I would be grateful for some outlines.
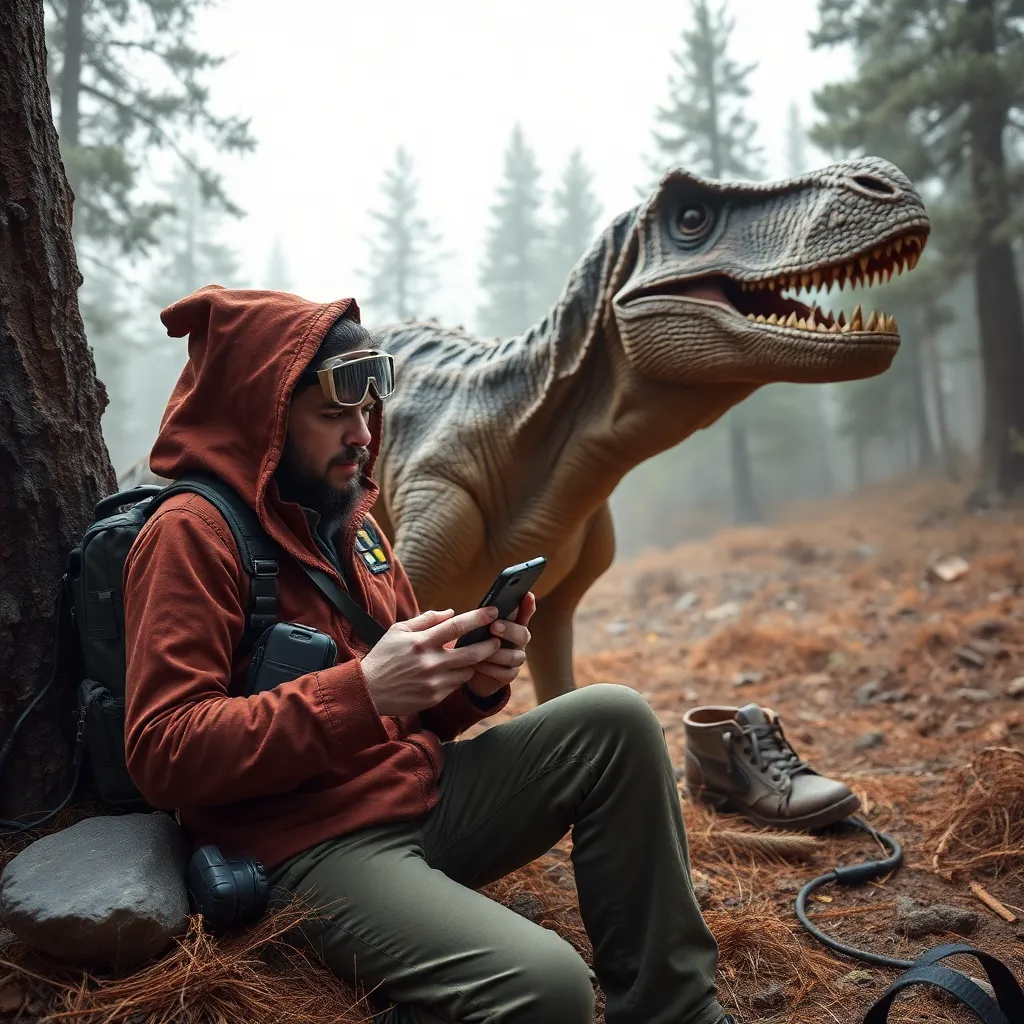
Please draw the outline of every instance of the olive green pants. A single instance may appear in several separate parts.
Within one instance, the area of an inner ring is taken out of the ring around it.
[[[674,774],[661,725],[642,697],[627,687],[600,683],[573,691],[468,740],[446,744],[438,806],[420,819],[361,831],[319,844],[279,866],[270,879],[279,894],[298,891],[323,910],[302,935],[336,975],[372,991],[392,1023],[495,1022],[502,1024],[590,1024],[595,1000],[588,967],[561,937],[474,891],[539,857],[572,830],[572,857],[582,919],[594,948],[594,970],[606,998],[606,1024],[716,1024],[724,1015],[714,992],[718,949],[693,896],[687,845]]]

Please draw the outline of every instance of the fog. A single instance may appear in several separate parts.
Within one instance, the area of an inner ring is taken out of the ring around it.
[[[213,113],[247,117],[257,146],[244,156],[210,151],[199,137],[187,140],[188,151],[224,175],[224,188],[243,216],[206,218],[207,240],[223,247],[234,266],[230,280],[195,278],[193,287],[211,282],[248,287],[285,287],[317,302],[355,295],[371,328],[389,318],[369,300],[368,261],[384,176],[402,146],[412,158],[421,212],[441,237],[437,282],[414,313],[480,331],[485,243],[513,129],[518,125],[541,170],[541,193],[550,199],[574,150],[581,152],[600,211],[591,238],[654,182],[656,111],[669,102],[675,54],[693,17],[691,5],[647,0],[626,4],[529,1],[510,8],[441,0],[431,4],[341,5],[319,0],[296,0],[284,6],[264,0],[224,0],[197,12],[194,45],[226,60],[203,78]],[[939,435],[947,436],[945,463],[977,449],[982,404],[972,286],[965,276],[956,287],[948,322],[931,325],[887,373],[918,383],[885,398],[892,422],[853,429],[849,424],[850,385],[802,387],[771,384],[742,406],[755,419],[749,449],[759,519],[784,516],[788,499],[820,499],[931,465]],[[818,0],[731,0],[729,54],[740,66],[752,65],[742,106],[761,148],[759,178],[780,178],[827,164],[831,158],[811,145],[805,134],[821,117],[812,95],[826,83],[851,77],[857,69],[849,47],[812,51],[807,34],[818,24]],[[160,307],[180,295],[151,285],[162,250],[174,248],[172,221],[155,252],[143,259],[115,257],[102,274],[85,258],[86,292],[116,299],[132,339],[114,344],[92,310],[85,321],[112,402],[102,425],[119,474],[147,455],[176,375],[186,357],[184,340],[168,340],[158,319]],[[632,524],[619,551],[628,556],[644,545],[668,546],[742,518],[735,499],[726,419],[634,470],[613,498],[614,515]],[[159,198],[182,161],[167,149],[146,154],[139,194]],[[920,385],[923,345],[937,366],[931,390]],[[798,167],[794,168],[794,110],[799,121]],[[859,301],[835,292],[835,311]],[[904,410],[913,391],[917,407]]]

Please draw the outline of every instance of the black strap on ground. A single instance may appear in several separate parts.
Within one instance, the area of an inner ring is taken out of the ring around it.
[[[898,869],[904,860],[902,846],[894,837],[878,831],[859,819],[852,817],[843,822],[869,833],[889,851],[888,857],[836,868],[806,883],[795,900],[795,912],[800,923],[815,939],[836,952],[875,966],[900,968],[905,971],[869,1010],[862,1024],[887,1024],[889,1010],[898,993],[911,985],[928,984],[943,989],[971,1009],[983,1024],[1024,1024],[1024,992],[1007,966],[995,957],[967,945],[953,944],[938,946],[912,961],[889,957],[847,945],[825,934],[809,919],[806,910],[807,899],[819,888],[833,882],[845,885],[863,884]],[[996,995],[995,1001],[966,975],[939,964],[940,960],[953,955],[970,955],[979,960]]]

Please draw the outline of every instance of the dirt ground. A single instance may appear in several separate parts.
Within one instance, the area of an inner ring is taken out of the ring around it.
[[[943,942],[964,941],[997,954],[1024,978],[1024,509],[966,513],[960,489],[933,482],[886,487],[794,511],[788,525],[723,530],[711,539],[618,564],[591,590],[577,616],[577,683],[624,682],[643,693],[664,725],[674,761],[681,769],[684,754],[683,713],[693,705],[759,703],[776,711],[797,751],[817,769],[846,781],[862,797],[862,818],[905,844],[905,866],[884,879],[862,886],[827,886],[811,903],[816,924],[846,944],[906,959]],[[764,849],[749,825],[695,806],[680,786],[698,892],[721,949],[720,980],[723,1000],[743,1024],[856,1024],[897,973],[841,957],[811,939],[794,919],[793,900],[802,883],[840,864],[878,856],[879,847],[868,835],[841,831]],[[342,986],[274,941],[272,921],[252,935],[217,945],[198,932],[126,990],[54,971],[12,945],[0,950],[0,1013],[23,1020],[46,1019],[47,1007],[74,1011],[64,1020],[113,1021],[358,1021],[366,1017]],[[568,837],[545,857],[488,890],[489,894],[570,939],[590,958],[576,908]],[[897,1003],[890,1020],[918,1024],[975,1020],[935,995],[917,990]],[[905,936],[910,900],[935,910],[938,931],[914,938]],[[188,1000],[175,996],[180,1015],[136,995],[184,984],[194,986]],[[483,728],[531,708],[533,691],[525,681],[507,709]],[[1014,922],[1006,921],[971,891],[971,882],[1000,902]],[[981,977],[975,960],[948,962]],[[259,983],[238,965],[260,963]],[[237,994],[244,974],[255,1004]],[[960,921],[945,906],[969,911]]]

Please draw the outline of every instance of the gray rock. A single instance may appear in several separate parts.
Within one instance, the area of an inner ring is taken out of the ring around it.
[[[750,1005],[753,1010],[763,1013],[770,1013],[781,1009],[786,1004],[786,992],[782,985],[776,982],[754,994],[750,1000]]]
[[[731,681],[731,685],[735,688],[740,688],[760,683],[764,677],[764,673],[759,671],[743,671],[734,675]]]
[[[979,921],[978,915],[970,910],[942,904],[923,906],[910,899],[900,898],[897,902],[895,914],[895,924],[897,932],[909,938],[919,938],[933,934],[953,933],[965,936],[972,934],[977,928]]]
[[[964,701],[977,704],[990,702],[996,699],[993,694],[986,690],[978,688],[959,688],[955,691],[957,697]]]
[[[688,591],[679,597],[674,605],[675,611],[685,611],[689,610],[698,604],[700,600],[699,596],[696,592]]]
[[[854,700],[857,707],[866,707],[871,705],[875,697],[879,691],[879,685],[877,681],[871,680],[857,688],[854,695]]]
[[[855,745],[855,749],[860,750],[866,750],[876,748],[884,745],[886,741],[883,733],[878,731],[870,731],[860,736]]]
[[[1009,683],[1007,689],[1007,695],[1013,698],[1019,698],[1024,697],[1024,676],[1016,678]]]
[[[520,892],[513,897],[508,904],[508,908],[518,914],[536,923],[544,916],[547,911],[542,901],[534,894],[527,892]]]
[[[64,830],[39,838],[9,862],[0,877],[0,913],[7,927],[25,944],[62,961],[91,966],[130,967],[160,953],[187,929],[189,908],[185,879],[188,847],[182,831],[170,816],[160,813],[89,817]]]
[[[713,892],[710,884],[706,881],[700,879],[693,881],[693,892],[699,907],[703,910],[707,909],[710,905],[713,897]]]

